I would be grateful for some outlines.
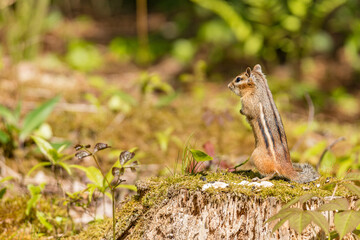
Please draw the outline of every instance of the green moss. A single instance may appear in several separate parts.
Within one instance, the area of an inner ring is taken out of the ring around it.
[[[231,173],[223,171],[205,174],[205,176],[200,174],[183,176],[179,175],[168,177],[154,177],[138,183],[138,189],[140,194],[133,197],[123,204],[116,214],[117,218],[116,231],[119,237],[124,232],[131,228],[131,239],[140,239],[146,227],[146,214],[156,209],[155,206],[161,206],[163,201],[174,194],[176,195],[181,189],[185,189],[190,192],[199,191],[205,183],[215,181],[221,181],[229,184],[229,187],[216,189],[210,188],[206,190],[209,197],[216,196],[219,200],[223,195],[224,199],[228,194],[239,195],[256,196],[260,198],[274,197],[285,202],[289,201],[295,197],[306,194],[311,193],[319,197],[332,196],[335,186],[340,181],[334,178],[328,179],[323,177],[316,181],[306,184],[301,184],[279,180],[270,180],[275,186],[266,188],[264,187],[243,186],[238,184],[244,180],[251,181],[251,178],[255,176],[250,172]],[[111,219],[107,219],[102,222],[90,225],[88,229],[72,239],[98,239],[111,232]],[[353,195],[342,186],[338,185],[335,195],[348,197]],[[202,175],[207,179],[205,181],[201,180]]]
[[[131,225],[132,221],[145,212],[145,209],[141,203],[136,196],[134,196],[124,203],[121,208],[117,210],[116,215],[117,220],[116,225],[117,232],[122,232],[126,231],[129,226]],[[68,239],[101,239],[112,228],[112,218],[107,218],[103,220],[95,222],[89,225],[86,231],[84,231],[77,235],[67,238]]]
[[[39,221],[36,216],[36,211],[32,210],[28,216],[25,214],[27,203],[29,196],[24,195],[10,198],[0,201],[0,214],[1,218],[0,225],[0,239],[32,239],[47,235],[50,236],[54,236],[54,232],[51,232],[44,227]],[[70,227],[69,222],[71,221],[66,216],[66,209],[61,206],[59,200],[55,199],[49,199],[41,198],[38,203],[36,210],[45,213],[49,222],[51,223],[57,233],[64,233],[70,230],[66,227]],[[59,222],[55,221],[56,217],[61,217],[64,221]]]

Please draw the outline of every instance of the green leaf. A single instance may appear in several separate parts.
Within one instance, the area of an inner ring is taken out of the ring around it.
[[[319,211],[327,211],[344,210],[348,210],[349,208],[349,204],[346,198],[340,198],[338,199],[333,200],[328,203],[322,205],[316,210]]]
[[[52,111],[56,104],[60,99],[60,95],[56,97],[51,99],[35,109],[26,115],[20,134],[20,138],[21,140],[25,140],[31,133],[45,121]]]
[[[360,221],[360,212],[359,212],[352,210],[347,210],[347,211],[335,213],[334,221],[335,227],[335,228],[339,234],[341,239],[348,233],[352,231],[359,225]]]
[[[343,187],[344,186],[349,190],[358,196],[360,196],[360,187],[357,186],[353,184],[343,183]]]
[[[279,220],[277,224],[273,227],[272,232],[273,233],[279,229],[291,216],[290,212],[289,214],[288,214]]]
[[[82,71],[87,72],[93,70],[98,69],[103,63],[102,57],[100,51],[91,43],[81,40],[74,40],[69,44],[68,49],[68,51],[65,57],[66,62],[73,68]]]
[[[137,187],[134,185],[120,184],[115,188],[123,188],[131,190],[136,192],[137,191]]]
[[[356,201],[355,206],[357,208],[359,208],[360,206],[360,199]]]
[[[50,166],[52,165],[51,162],[41,162],[43,163],[39,163],[32,167],[27,174],[27,176],[30,176],[32,172],[36,170],[36,169],[41,167]]]
[[[8,143],[10,139],[10,136],[5,132],[1,130],[0,131],[0,142],[4,144]]]
[[[327,144],[325,140],[319,142],[310,148],[307,149],[303,155],[304,160],[305,159],[308,159],[312,157],[318,157],[323,151],[326,147]]]
[[[5,187],[3,188],[1,188],[0,191],[0,199],[2,199],[6,192],[7,188]]]
[[[199,150],[191,149],[190,150],[190,151],[195,160],[198,162],[208,161],[213,160],[213,158],[205,153]]]
[[[53,225],[48,222],[46,218],[44,213],[39,211],[37,211],[36,214],[37,219],[39,220],[42,225],[46,227],[49,231],[52,231],[53,227]]]
[[[352,156],[345,156],[343,157],[338,158],[338,163],[340,163],[339,166],[336,171],[336,177],[339,179],[343,178],[345,181],[345,179],[348,174],[346,176],[345,174],[349,171],[347,170],[354,168],[352,167],[356,161],[355,160]],[[349,180],[354,180],[352,181],[360,180],[357,176],[348,176]],[[350,174],[352,173],[348,173]]]
[[[284,209],[290,207],[292,205],[298,203],[296,202],[300,202],[300,204],[302,204],[307,201],[313,197],[314,197],[314,194],[306,194],[295,198],[283,206],[282,209]]]
[[[131,95],[125,92],[118,90],[114,92],[113,95],[119,96],[121,99],[132,106],[136,106],[137,104],[137,100]]]
[[[68,164],[60,161],[55,164],[58,165],[62,167],[64,169],[65,169],[66,172],[70,175],[71,175],[71,169],[69,164]]]
[[[15,117],[11,111],[7,108],[1,105],[0,106],[0,116],[2,116],[5,120],[6,123],[14,125],[16,124],[16,120]]]
[[[312,211],[306,211],[307,214],[311,216],[312,221],[328,234],[329,234],[329,224],[326,218],[320,212]]]
[[[156,131],[155,136],[157,140],[159,145],[162,152],[166,152],[168,149],[169,141],[172,133],[174,129],[172,128],[174,127],[168,127],[165,131],[157,132]]]
[[[100,171],[100,170],[95,167],[91,166],[89,167],[85,167],[78,165],[71,165],[70,167],[79,169],[80,170],[84,171],[89,180],[94,183],[97,188],[102,188],[107,184],[103,181],[104,179]]]
[[[66,143],[57,148],[57,152],[60,153],[69,145]]]
[[[155,105],[155,107],[159,107],[158,108],[169,106],[178,96],[178,93],[171,93],[173,94],[166,95],[162,97],[161,96]]]
[[[31,137],[39,148],[40,150],[47,158],[52,164],[54,164],[60,159],[61,155],[53,148],[51,144],[44,139],[40,137],[35,136],[31,136]]]
[[[33,208],[37,205],[36,204],[41,197],[41,192],[44,188],[45,187],[45,183],[43,183],[38,186],[35,186],[31,184],[30,183],[27,187],[30,192],[31,196],[32,197],[28,200],[27,205],[26,212],[25,210],[26,215],[29,215],[32,208]]]
[[[3,178],[0,180],[0,183],[3,183],[12,179],[14,178],[12,176],[8,176]]]
[[[251,33],[252,32],[251,27],[247,22],[242,19],[241,15],[236,12],[235,10],[228,2],[219,0],[191,0],[200,6],[204,8],[208,9],[220,16],[228,24],[234,33],[237,39],[241,42],[243,42]]]
[[[301,209],[295,208],[286,208],[282,209],[276,214],[269,218],[266,222],[268,222],[273,221],[277,219],[281,219],[285,218],[288,214],[297,214],[299,211],[303,211]]]
[[[331,151],[327,151],[324,156],[321,163],[319,170],[321,172],[326,172],[324,173],[331,172],[333,169],[333,167],[336,162],[336,156]]]
[[[174,58],[183,63],[187,63],[191,61],[193,59],[194,55],[196,52],[196,47],[192,40],[184,39],[178,39],[173,43],[173,47],[171,53]],[[159,85],[155,87],[161,87],[161,84],[157,84]],[[166,88],[166,87],[165,83],[163,87]]]
[[[289,223],[290,227],[297,231],[300,234],[310,223],[312,219],[312,216],[307,213],[307,211],[302,211],[302,210],[295,214],[291,215],[291,216],[289,219]]]
[[[352,172],[348,173],[343,179],[343,180],[350,181],[360,181],[360,173]]]
[[[280,228],[291,216],[296,215],[297,215],[299,211],[303,211],[301,209],[295,208],[284,208],[286,209],[281,209],[278,213],[269,218],[266,222],[266,223],[272,221],[277,220],[275,219],[280,219],[280,221],[273,227],[272,232],[274,232]]]
[[[87,184],[89,195],[89,201],[91,204],[92,197],[94,192],[97,188],[95,184]]]

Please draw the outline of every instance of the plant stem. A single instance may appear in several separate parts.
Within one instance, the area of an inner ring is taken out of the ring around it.
[[[112,209],[113,225],[113,240],[115,240],[115,197],[114,199],[115,195],[115,189],[111,189],[112,197]]]
[[[92,157],[96,163],[97,166],[101,173],[103,177],[106,181],[107,182],[110,189],[112,189],[112,188],[108,180],[104,174],[102,170],[102,168],[101,168],[96,156],[94,155],[96,154],[94,154],[85,148],[84,149],[84,150],[91,154]]]
[[[106,195],[105,197],[105,192],[103,192],[103,214],[105,216],[103,216],[105,220],[106,213],[105,211],[106,197],[105,199]]]

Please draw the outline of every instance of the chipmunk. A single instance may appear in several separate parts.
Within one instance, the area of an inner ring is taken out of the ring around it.
[[[261,181],[271,179],[277,174],[299,183],[304,183],[313,181],[319,178],[319,174],[315,171],[313,167],[307,164],[292,164],[288,147],[286,135],[280,115],[275,104],[265,76],[262,72],[261,66],[257,63],[252,70],[248,67],[245,72],[235,77],[227,86],[237,95],[240,96],[242,105],[241,114],[245,115],[252,128],[255,139],[255,149],[251,155],[250,161],[258,169],[261,174],[267,176]]]

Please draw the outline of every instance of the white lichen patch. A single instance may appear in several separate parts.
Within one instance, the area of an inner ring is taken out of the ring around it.
[[[241,185],[252,186],[261,187],[270,187],[274,186],[274,184],[268,181],[254,182],[250,182],[245,180],[239,183],[236,184]]]
[[[232,184],[247,186],[264,187],[273,187],[274,185],[274,184],[268,181],[254,182],[250,182],[245,180],[239,183],[234,183]],[[204,191],[211,187],[216,188],[214,189],[221,188],[225,188],[229,186],[229,184],[223,182],[217,181],[215,182],[207,183],[203,185],[202,190],[203,191]]]
[[[216,188],[225,188],[229,186],[229,184],[222,182],[220,182],[216,181],[218,182],[207,183],[203,185],[202,190],[203,191],[204,191],[211,187]]]

